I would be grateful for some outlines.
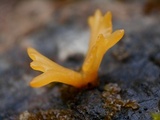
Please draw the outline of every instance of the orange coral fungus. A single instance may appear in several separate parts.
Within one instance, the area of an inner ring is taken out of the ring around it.
[[[91,30],[91,34],[89,46],[88,51],[80,72],[69,69],[61,66],[52,61],[41,54],[32,48],[28,48],[28,53],[29,57],[33,60],[30,65],[34,70],[38,70],[44,73],[34,78],[29,84],[33,87],[40,87],[48,84],[52,82],[59,82],[67,84],[78,88],[83,87],[89,84],[96,86],[98,82],[97,78],[98,74],[98,69],[102,60],[103,57],[106,51],[119,41],[123,36],[124,34],[124,30],[118,30],[112,33],[112,27],[111,14],[112,13],[108,12],[103,16],[99,10],[97,10],[94,16],[89,17],[88,22],[90,26]]]

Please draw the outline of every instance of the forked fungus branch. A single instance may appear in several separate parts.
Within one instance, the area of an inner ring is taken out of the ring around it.
[[[90,40],[88,49],[86,57],[82,66],[82,68],[79,72],[64,67],[56,63],[44,56],[34,49],[32,48],[28,48],[28,53],[29,57],[33,60],[30,65],[33,69],[39,71],[43,72],[42,74],[34,78],[29,84],[33,87],[40,87],[48,84],[52,82],[59,82],[73,86],[79,88],[86,86],[89,84],[96,86],[98,83],[98,78],[97,80],[98,74],[98,70],[104,55],[106,51],[114,45],[122,38],[124,34],[124,30],[123,29],[112,32],[112,23],[111,19],[112,17],[111,12],[107,12],[103,17],[102,14],[98,9],[93,16],[89,17],[88,21],[91,31]]]

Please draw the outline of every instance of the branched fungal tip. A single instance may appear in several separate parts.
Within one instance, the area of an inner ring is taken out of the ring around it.
[[[32,48],[28,48],[27,52],[28,52],[29,57],[33,60],[30,64],[31,68],[35,70],[43,72],[42,74],[36,77],[30,82],[30,86],[35,87],[40,87],[48,84],[52,82],[59,82],[73,86],[79,88],[83,87],[89,84],[91,84],[94,86],[96,86],[98,82],[97,78],[98,74],[98,70],[103,57],[106,51],[114,45],[122,38],[124,34],[124,30],[123,29],[112,32],[112,25],[111,16],[112,18],[111,12],[107,12],[103,17],[100,11],[101,10],[97,10],[94,16],[89,17],[88,21],[91,31],[89,46],[86,57],[83,64],[81,69],[80,72],[69,69],[59,65],[41,54],[39,52]]]

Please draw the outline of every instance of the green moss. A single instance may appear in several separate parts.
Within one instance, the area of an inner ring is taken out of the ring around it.
[[[139,107],[136,101],[126,100],[122,100],[122,99],[120,95],[121,88],[116,84],[108,83],[110,84],[105,85],[104,89],[104,93],[103,91],[102,95],[105,99],[105,104],[104,106],[107,110],[107,118],[105,119],[110,120],[111,120],[111,119],[117,112],[121,110],[121,108],[130,108],[135,109],[139,108]]]
[[[160,113],[152,113],[152,116],[153,120],[160,120]]]
[[[75,118],[71,115],[73,115],[72,111],[67,109],[65,110],[56,110],[52,109],[50,110],[46,110],[42,111],[42,110],[36,113],[37,114],[29,113],[29,114],[28,118],[25,120],[72,120],[70,119],[74,120]],[[21,120],[23,120],[22,118]]]

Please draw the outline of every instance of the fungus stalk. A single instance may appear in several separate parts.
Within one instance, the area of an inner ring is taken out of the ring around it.
[[[43,72],[42,74],[34,78],[29,84],[33,87],[41,87],[48,84],[52,82],[58,82],[70,85],[79,88],[86,86],[89,84],[96,86],[98,83],[98,78],[97,80],[98,74],[98,70],[104,55],[106,51],[119,41],[123,36],[124,34],[124,30],[116,30],[116,31],[112,33],[112,24],[111,17],[112,17],[110,12],[107,12],[103,17],[102,14],[99,10],[97,10],[94,16],[89,17],[88,21],[91,31],[89,46],[86,57],[82,66],[82,68],[79,72],[64,67],[52,61],[44,56],[34,49],[32,48],[28,48],[28,53],[29,57],[33,60],[30,65],[32,69]]]

